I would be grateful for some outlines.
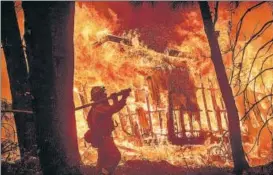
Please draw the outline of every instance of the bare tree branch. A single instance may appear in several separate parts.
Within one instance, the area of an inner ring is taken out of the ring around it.
[[[264,0],[263,2],[259,2],[259,3],[247,9],[245,13],[243,14],[238,23],[236,27],[236,31],[237,31],[236,33],[234,45],[234,49],[236,47],[237,43],[240,33],[244,19],[249,12],[260,6],[266,2]]]
[[[242,121],[245,120],[249,112],[258,104],[265,99],[269,97],[273,96],[273,94],[269,94],[265,96],[258,101],[255,102],[249,109],[245,114],[240,120]]]
[[[273,119],[273,117],[270,118],[266,120],[266,121],[260,129],[254,143],[252,147],[246,154],[247,154],[251,153],[258,142],[258,141],[260,137],[261,133],[265,126],[267,126],[268,122]]]
[[[243,91],[240,92],[235,95],[238,96],[240,95],[245,91],[252,81],[253,81],[265,72],[271,70],[273,70],[273,67],[271,67],[266,69],[265,69],[257,74],[257,75],[248,82],[243,90]]]

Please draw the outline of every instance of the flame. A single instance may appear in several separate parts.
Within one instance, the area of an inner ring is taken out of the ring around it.
[[[127,102],[128,110],[124,108],[121,112],[124,116],[130,111],[133,117],[133,121],[139,124],[135,112],[140,107],[148,111],[147,101],[136,101],[136,91],[143,91],[145,96],[151,103],[149,107],[151,111],[158,110],[163,110],[162,117],[162,129],[156,115],[152,115],[153,132],[163,134],[158,136],[158,144],[148,137],[142,142],[151,142],[140,147],[135,137],[131,137],[125,134],[119,125],[113,133],[115,140],[122,153],[122,165],[126,160],[135,159],[156,161],[165,160],[175,165],[180,165],[192,167],[204,166],[212,164],[222,166],[232,166],[232,160],[225,161],[217,156],[218,147],[228,148],[229,144],[212,144],[213,137],[206,139],[204,145],[177,146],[169,143],[166,136],[167,132],[167,125],[168,97],[165,90],[160,87],[160,97],[163,105],[154,106],[153,99],[149,96],[150,90],[146,78],[153,74],[154,70],[162,68],[187,64],[191,77],[198,77],[191,80],[196,87],[201,87],[201,83],[208,88],[212,84],[216,86],[217,82],[209,53],[210,49],[204,32],[201,16],[198,8],[183,10],[183,14],[176,12],[175,16],[182,19],[174,25],[168,13],[157,18],[168,19],[164,22],[170,26],[165,28],[153,23],[149,26],[154,17],[153,11],[144,6],[144,13],[122,8],[122,13],[117,12],[118,7],[108,2],[89,3],[82,3],[76,2],[75,24],[74,29],[75,64],[74,98],[76,106],[83,105],[80,96],[85,91],[87,101],[90,101],[89,93],[92,87],[98,85],[105,85],[107,90],[108,94],[130,87],[133,91]],[[76,114],[78,140],[82,161],[86,164],[95,165],[97,158],[96,150],[84,142],[83,136],[88,129],[84,111],[80,110]],[[222,51],[229,47],[228,29],[229,19],[227,8],[228,3],[224,3],[220,7],[216,30],[220,31],[218,39]],[[250,112],[250,122],[254,128],[249,127],[247,123],[241,123],[242,133],[251,133],[246,137],[252,141],[244,142],[244,149],[247,151],[251,149],[258,130],[264,120],[269,118],[268,114],[262,112],[261,119],[254,117],[254,112]],[[248,36],[252,33],[251,29],[255,26],[254,22],[258,21],[262,24],[272,16],[268,6],[262,6],[260,10],[256,10],[251,13],[242,29],[243,33]],[[256,41],[252,43],[247,47],[242,65],[243,70],[249,71],[254,57],[260,45],[272,37],[272,30],[268,30]],[[259,79],[249,85],[248,91],[257,95],[270,92],[273,81],[272,72],[268,71],[263,74],[263,79]],[[264,164],[269,161],[265,157],[271,152],[267,152],[269,140],[260,140],[262,146],[256,146],[249,156],[249,160],[252,165]],[[204,95],[207,101],[207,108],[212,111],[208,116],[214,132],[218,130],[215,110],[210,91],[206,89]],[[258,57],[252,69],[249,79],[253,78],[259,73],[261,66],[265,69],[273,66],[272,58],[263,63],[263,57]],[[204,109],[200,112],[201,129],[195,119],[193,123],[193,129],[209,131],[209,125]],[[165,42],[168,48],[180,51],[180,57],[169,56],[170,51],[160,52],[154,50],[155,46],[162,47]],[[234,17],[234,26],[239,18],[251,3],[240,5]],[[116,43],[108,41],[110,35],[125,38],[130,41],[131,47],[124,42]],[[240,115],[244,114],[246,110],[241,96],[235,99]],[[197,89],[196,94],[198,105],[202,110],[205,106],[201,90]],[[21,36],[24,32],[22,10],[17,13]],[[227,70],[232,67],[230,54],[223,54]],[[270,98],[261,102],[259,108],[265,110],[269,108]],[[101,13],[100,9],[95,6],[101,4],[105,6],[108,15]],[[224,112],[221,116],[223,129],[227,131]],[[238,48],[242,48],[245,42],[243,37],[238,40]],[[217,104],[221,104],[221,94],[215,93]],[[186,128],[190,129],[188,113],[185,117]],[[136,24],[126,24],[129,18],[136,19]],[[126,22],[119,18],[121,13],[127,14]],[[158,36],[154,39],[147,30],[163,36]],[[141,24],[144,29],[137,30],[132,26]],[[116,114],[113,118],[120,124],[120,117]],[[243,84],[249,80],[245,75],[241,80]],[[164,4],[159,4],[159,11],[165,8]],[[216,155],[208,154],[208,150],[214,150]],[[269,121],[269,128],[273,129],[273,121]],[[255,102],[253,95],[249,95],[251,102]],[[125,125],[127,131],[131,131],[130,125]],[[205,78],[198,78],[199,73]],[[140,21],[135,17],[141,15]],[[233,38],[235,33],[231,30]],[[266,138],[271,138],[263,133]],[[154,45],[152,41],[158,42]],[[206,78],[211,79],[209,83]],[[152,43],[151,46],[145,43]],[[231,72],[227,71],[228,76]],[[259,95],[258,99],[263,98]],[[180,124],[176,127],[181,128]],[[156,29],[165,29],[161,31]]]
[[[107,40],[107,35],[115,35],[119,33],[121,26],[119,16],[114,10],[108,8],[110,17],[107,18],[98,12],[93,6],[87,8],[84,4],[80,7],[76,2],[75,31],[75,54],[76,58],[75,63],[75,87],[79,87],[86,83],[89,84],[85,91],[89,92],[92,86],[99,84],[104,84],[109,93],[117,91],[121,89],[130,87],[134,90],[141,89],[145,89],[146,93],[149,92],[145,78],[152,73],[152,68],[168,64],[180,65],[183,61],[187,63],[192,76],[196,76],[201,73],[201,75],[209,77],[211,82],[199,79],[193,80],[195,85],[200,87],[201,80],[206,87],[217,83],[212,64],[209,53],[209,48],[205,34],[202,27],[201,17],[197,9],[187,13],[183,13],[185,21],[180,25],[175,26],[175,30],[180,37],[189,38],[184,40],[181,45],[169,40],[168,47],[176,49],[182,53],[184,58],[171,57],[166,55],[169,52],[160,53],[151,49],[140,40],[141,34],[136,30],[129,30],[119,34],[119,36],[130,40],[133,46],[129,46],[124,43],[114,43]],[[164,133],[157,139],[161,142],[157,145],[153,144],[149,146],[145,145],[139,147],[134,137],[129,137],[118,127],[114,133],[115,141],[123,155],[122,163],[130,159],[148,159],[152,161],[166,160],[175,165],[185,165],[195,167],[211,163],[208,154],[208,150],[213,149],[215,145],[208,140],[201,146],[191,146],[191,148],[177,146],[170,144],[164,134],[167,134],[166,121],[164,118],[163,122],[163,130],[160,129],[158,121],[153,115],[152,122],[154,125],[153,131],[156,133]],[[96,151],[88,146],[84,146],[83,135],[88,129],[82,112],[76,111],[79,142],[83,162],[87,164],[96,164]],[[227,13],[221,8],[218,23],[215,28],[221,32],[218,39],[222,50],[226,48],[228,44],[228,35],[224,32],[228,23],[227,17]],[[128,108],[133,114],[139,106],[146,111],[148,110],[146,103],[139,102],[135,101],[134,94],[127,100]],[[201,129],[197,122],[193,119],[193,128],[198,130],[203,129],[208,130],[208,125],[205,112],[201,110]],[[211,112],[209,116],[213,131],[220,130],[217,126],[216,113]],[[213,110],[214,106],[210,92],[206,90],[205,97],[207,100],[207,108]],[[251,46],[246,49],[245,57],[252,59],[255,53],[255,45]],[[201,90],[196,91],[198,105],[203,109],[205,104],[203,100]],[[232,166],[231,160],[222,162],[218,159],[212,163],[219,165]],[[221,114],[223,129],[228,129],[224,114]],[[161,95],[165,105],[162,109],[167,111],[167,96],[162,94]],[[246,59],[244,65],[244,69],[249,69],[251,59]],[[186,128],[190,129],[189,120],[189,115],[185,115]],[[218,104],[221,104],[221,95],[217,92],[215,97]],[[259,64],[253,68],[252,77],[259,72],[258,68]],[[101,42],[98,47],[92,47],[92,43]],[[152,111],[157,109],[151,103],[150,110]],[[246,132],[247,127],[242,125],[242,132]],[[115,115],[114,120],[119,121],[119,116]],[[188,28],[193,28],[195,32],[190,32]],[[225,61],[226,66],[230,66],[230,62]],[[239,45],[243,45],[243,41],[239,40]],[[126,114],[128,112],[124,108],[122,112]],[[263,90],[255,88],[255,92]],[[264,75],[270,80],[269,74]],[[139,122],[134,117],[133,122]],[[191,27],[184,27],[186,23]],[[266,103],[261,103],[264,108]],[[80,105],[80,101],[74,101]],[[249,148],[248,143],[244,147]],[[268,61],[267,66],[271,65]],[[265,86],[269,88],[270,84]]]

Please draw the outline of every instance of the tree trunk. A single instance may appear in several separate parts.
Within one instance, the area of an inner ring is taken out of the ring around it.
[[[15,11],[14,6],[14,2],[1,2],[2,6],[2,17],[1,40],[4,52],[7,65],[9,79],[10,83],[10,87],[12,96],[12,105],[14,109],[28,110],[32,110],[31,102],[30,89],[28,81],[27,63],[24,54],[18,25]],[[27,153],[36,153],[30,152],[33,150],[35,142],[34,132],[29,130],[34,128],[33,115],[29,114],[21,113],[14,113],[14,117],[15,121],[17,134],[19,145],[20,150],[21,158]]]
[[[239,117],[235,103],[231,87],[229,85],[227,76],[225,70],[220,49],[215,32],[210,12],[209,6],[207,1],[203,2],[199,2],[201,12],[204,25],[205,32],[211,49],[211,56],[214,66],[217,78],[223,98],[227,110],[229,123],[228,126],[230,135],[230,139],[234,164],[234,172],[239,173],[248,168],[249,166],[245,158],[244,152],[241,139],[241,135],[240,124]]]
[[[79,174],[78,169],[80,158],[77,141],[76,124],[73,97],[74,56],[73,36],[74,28],[74,20],[75,6],[74,2],[23,2],[23,6],[28,32],[28,36],[26,40],[27,44],[28,54],[31,54],[30,71],[30,78],[31,88],[34,97],[33,104],[37,119],[36,125],[37,131],[37,140],[39,151],[39,156],[42,169],[44,174]]]

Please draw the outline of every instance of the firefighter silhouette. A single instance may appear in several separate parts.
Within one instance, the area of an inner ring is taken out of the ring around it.
[[[121,158],[121,155],[117,147],[114,142],[113,137],[110,135],[115,128],[112,118],[113,114],[121,110],[126,104],[126,100],[130,93],[130,89],[124,90],[119,93],[112,93],[108,99],[107,97],[106,89],[102,86],[94,86],[91,91],[91,97],[94,102],[88,114],[87,120],[91,133],[92,140],[91,143],[92,146],[98,148],[98,157],[96,169],[97,169],[97,174],[101,175],[105,174],[109,174],[113,173],[119,162]],[[113,103],[111,106],[109,103],[109,99],[113,99]],[[122,96],[120,100],[118,100],[118,96]]]

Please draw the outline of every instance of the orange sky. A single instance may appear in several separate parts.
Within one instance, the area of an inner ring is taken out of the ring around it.
[[[5,59],[2,48],[1,51],[1,98],[5,98],[9,101],[11,101],[10,86],[8,77],[6,64]]]

